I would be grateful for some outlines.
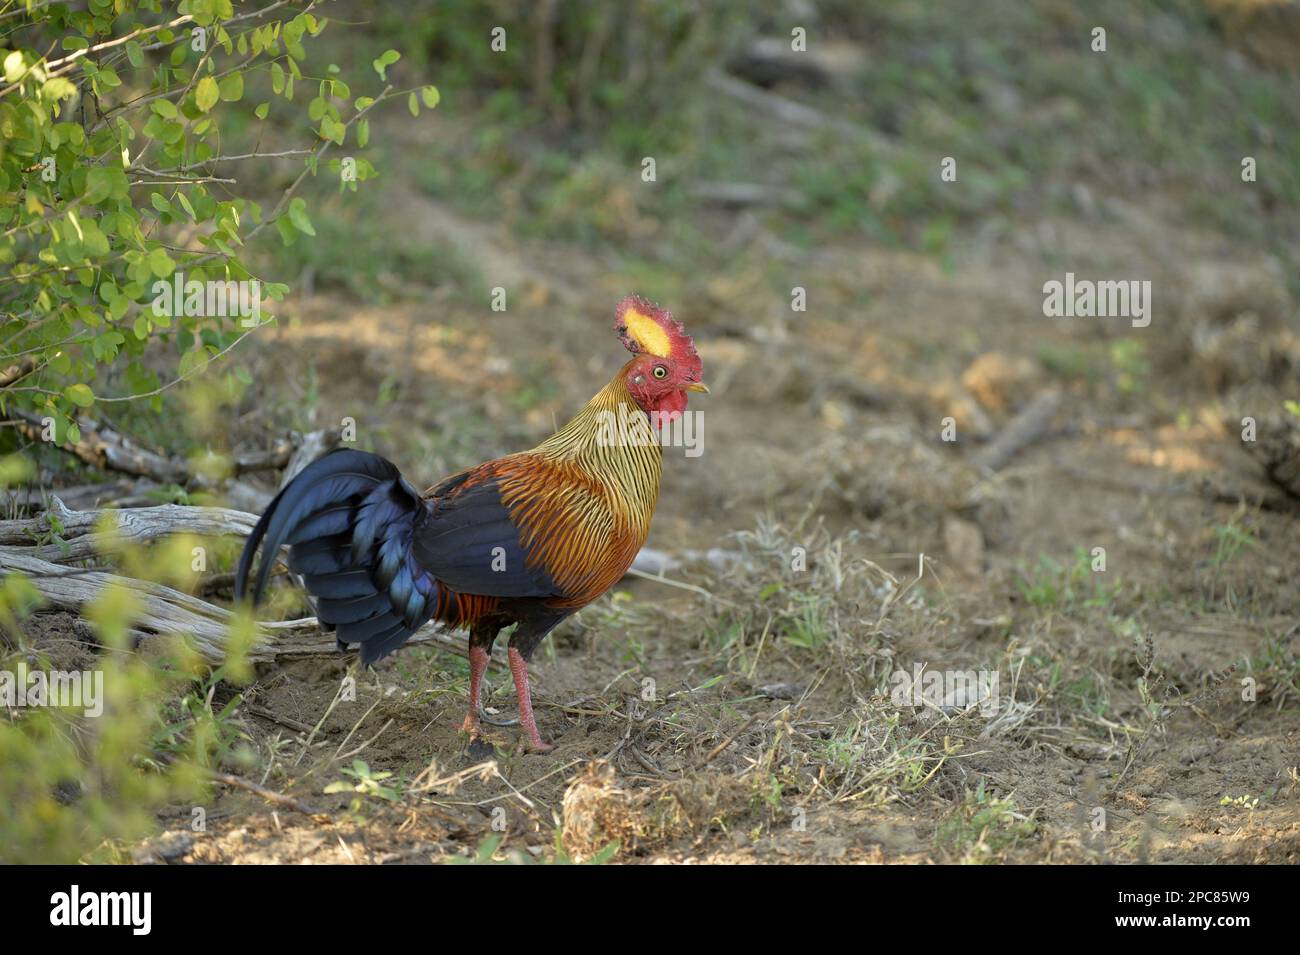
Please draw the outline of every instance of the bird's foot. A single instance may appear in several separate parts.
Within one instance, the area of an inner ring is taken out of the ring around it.
[[[481,726],[477,714],[474,710],[470,710],[465,717],[460,727],[460,732],[467,734],[471,742],[478,739],[481,734]]]
[[[543,740],[534,727],[524,741],[524,751],[528,753],[548,753],[554,749],[554,744]]]

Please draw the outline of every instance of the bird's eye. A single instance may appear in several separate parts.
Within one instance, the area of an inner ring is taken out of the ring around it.
[[[653,374],[656,379],[664,379],[667,375],[667,369],[663,366],[655,366],[653,370]]]

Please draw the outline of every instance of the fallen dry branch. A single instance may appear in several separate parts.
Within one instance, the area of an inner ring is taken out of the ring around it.
[[[693,198],[720,205],[736,206],[755,205],[797,205],[801,200],[801,195],[796,191],[759,183],[715,181],[701,181],[691,187],[690,193]]]
[[[1000,434],[973,456],[977,465],[992,471],[999,470],[1024,449],[1036,442],[1048,433],[1051,423],[1061,405],[1061,395],[1058,391],[1050,390],[1039,394],[1022,410],[1009,421]]]
[[[164,486],[146,479],[132,478],[121,478],[116,480],[90,484],[60,487],[55,491],[37,486],[30,486],[14,490],[18,505],[30,514],[45,509],[54,492],[66,506],[76,510],[86,510],[109,506],[124,507],[147,506],[158,503],[160,499],[150,495],[163,492]]]
[[[224,772],[212,772],[211,777],[215,781],[231,787],[242,789],[276,805],[280,805],[306,815],[310,816],[321,815],[320,811],[313,808],[297,798],[271,790],[249,780]]]
[[[182,484],[189,480],[189,469],[183,462],[143,447],[108,426],[81,418],[77,424],[82,436],[77,442],[70,441],[57,445],[59,449],[96,468],[116,471],[138,477],[147,477],[163,483]],[[15,409],[13,415],[27,423],[25,430],[34,440],[40,440],[46,422],[39,416],[25,411]]]
[[[165,485],[176,485],[224,493],[233,505],[259,510],[269,503],[272,494],[235,478],[257,471],[285,469],[286,481],[312,460],[338,444],[340,437],[339,429],[321,430],[302,435],[295,432],[275,442],[267,449],[236,454],[233,460],[234,478],[214,481],[195,470],[187,460],[148,449],[105,423],[83,418],[78,420],[81,439],[56,445],[60,450],[97,469],[119,473]],[[40,440],[45,423],[40,416],[17,409],[14,413],[24,424],[23,429],[32,440]]]

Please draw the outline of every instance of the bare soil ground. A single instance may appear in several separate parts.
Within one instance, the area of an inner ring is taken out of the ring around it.
[[[617,839],[619,861],[902,862],[963,861],[1300,862],[1296,645],[1299,545],[1294,504],[1262,479],[1233,422],[1271,407],[1270,367],[1295,368],[1294,307],[1270,260],[1226,258],[1209,238],[1163,228],[1157,209],[1081,222],[1045,222],[963,249],[948,272],[928,258],[862,246],[819,251],[803,258],[812,306],[798,315],[767,286],[761,269],[672,305],[696,336],[714,392],[705,405],[706,453],[695,459],[671,451],[650,546],[675,554],[721,548],[729,562],[688,561],[667,576],[696,590],[633,578],[554,635],[535,661],[535,699],[553,754],[521,755],[516,729],[496,729],[472,752],[458,731],[467,693],[464,661],[444,650],[412,649],[359,676],[355,701],[333,703],[349,667],[344,657],[268,669],[244,692],[240,725],[262,758],[255,778],[320,810],[308,817],[239,790],[218,791],[206,834],[187,834],[179,859],[212,862],[430,862],[495,850],[496,858],[552,859],[557,845],[580,859]],[[293,304],[294,319],[264,339],[255,378],[291,382],[310,355],[319,391],[316,423],[356,416],[364,444],[392,456],[416,483],[539,439],[601,384],[620,361],[607,313],[625,288],[562,247],[534,248],[480,231],[469,252],[517,261],[525,301],[502,314],[452,301],[361,307],[323,295]],[[1049,232],[1082,274],[1099,250],[1156,280],[1155,320],[1144,333],[1106,319],[1044,319],[1038,287],[1051,270],[1034,238]],[[1001,677],[997,710],[896,706],[887,675],[922,665],[931,670],[995,669]],[[982,441],[1048,387],[1064,394],[1050,431],[996,473],[973,464]],[[400,782],[397,801],[322,794],[354,758]],[[508,673],[492,671],[491,707],[514,713]],[[1141,359],[1117,370],[1107,349],[1140,335]],[[1052,351],[1099,355],[1097,369],[1056,368]],[[540,278],[551,270],[582,283],[560,296]],[[940,441],[941,418],[956,417],[959,440]],[[790,569],[795,547],[807,549],[807,571]],[[188,806],[161,824],[186,831]],[[1092,548],[1106,548],[1105,572],[1092,571]]]

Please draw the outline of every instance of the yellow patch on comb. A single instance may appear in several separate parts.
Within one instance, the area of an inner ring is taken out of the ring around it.
[[[632,306],[627,308],[621,317],[627,333],[641,348],[644,352],[658,357],[667,358],[671,356],[672,348],[671,340],[667,332],[659,322]]]

